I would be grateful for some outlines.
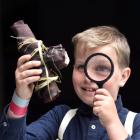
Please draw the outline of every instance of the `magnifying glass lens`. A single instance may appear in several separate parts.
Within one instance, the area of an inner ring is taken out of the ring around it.
[[[102,81],[108,78],[111,72],[112,68],[112,66],[108,58],[102,55],[97,55],[95,56],[90,58],[87,63],[87,68],[86,66],[87,73],[91,80],[92,79],[94,81]]]

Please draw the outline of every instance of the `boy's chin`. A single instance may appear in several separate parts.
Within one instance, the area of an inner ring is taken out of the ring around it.
[[[87,96],[86,97],[86,93],[84,96],[79,96],[79,94],[77,94],[80,100],[85,104],[91,107],[93,107],[93,98],[95,97]]]
[[[91,100],[82,100],[82,102],[83,102],[87,105],[91,107],[93,107],[93,100],[89,99]]]

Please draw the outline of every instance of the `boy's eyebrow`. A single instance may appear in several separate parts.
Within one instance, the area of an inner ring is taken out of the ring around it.
[[[78,65],[84,65],[85,62],[83,61],[75,61],[75,64]]]

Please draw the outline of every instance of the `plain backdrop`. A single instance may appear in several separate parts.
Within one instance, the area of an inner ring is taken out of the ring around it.
[[[132,70],[132,74],[125,87],[121,89],[122,98],[125,106],[131,110],[139,112],[140,111],[140,107],[139,103],[140,99],[140,93],[139,89],[140,85],[140,42],[139,38],[140,28],[140,22],[139,24],[140,15],[139,0],[128,1],[130,0],[109,0],[105,1],[101,0],[85,0],[81,1],[71,0],[64,1],[60,0],[59,1],[53,0],[13,0],[15,1],[7,0],[1,0],[0,5],[0,60],[0,78],[1,76],[0,85],[0,94],[1,110],[9,103],[13,94],[15,87],[14,72],[16,68],[17,59],[20,56],[17,50],[16,40],[10,37],[12,33],[10,28],[13,23],[19,20],[24,20],[30,27],[35,35],[37,39],[43,40],[44,44],[48,46],[56,45],[61,43],[68,53],[71,60],[69,66],[61,71],[62,75],[62,82],[59,86],[62,92],[58,99],[51,103],[47,104],[43,104],[38,98],[36,94],[33,97],[30,103],[29,112],[29,122],[36,119],[42,114],[49,110],[55,105],[64,103],[72,107],[76,107],[79,103],[79,101],[75,95],[72,84],[71,79],[72,70],[73,64],[73,46],[71,42],[71,39],[73,35],[90,27],[100,25],[111,25],[117,27],[127,38],[131,48],[131,62],[130,66]]]

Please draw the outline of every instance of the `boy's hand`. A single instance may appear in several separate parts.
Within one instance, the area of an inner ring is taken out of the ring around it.
[[[38,68],[41,64],[41,62],[39,61],[28,61],[31,59],[31,55],[24,55],[22,56],[18,59],[17,66],[15,73],[16,87],[16,93],[20,98],[25,99],[30,99],[32,95],[34,87],[34,84],[33,83],[38,81],[40,79],[40,75],[42,72],[42,70]]]
[[[119,118],[117,112],[114,100],[112,96],[110,94],[106,89],[98,89],[96,92],[95,97],[94,95],[93,108],[93,113],[99,117],[100,121],[105,128],[109,125],[111,125],[117,121],[118,121]]]

